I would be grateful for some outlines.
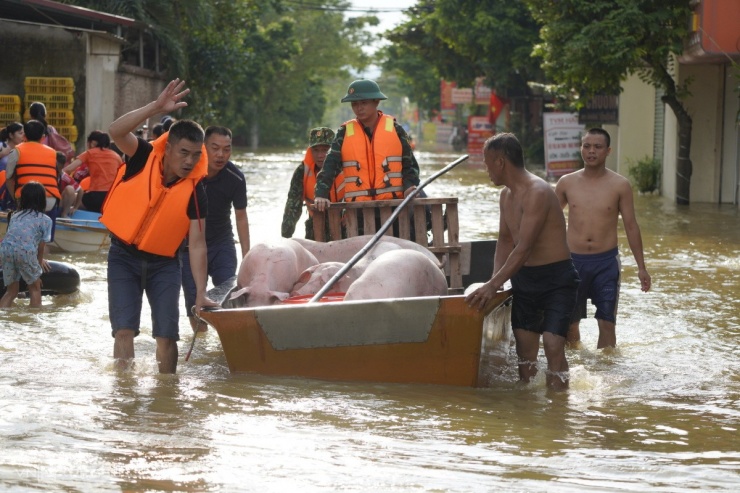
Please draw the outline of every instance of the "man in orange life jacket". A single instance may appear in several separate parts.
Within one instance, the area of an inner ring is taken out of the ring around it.
[[[291,180],[288,196],[285,207],[281,229],[282,236],[288,238],[292,237],[301,214],[304,202],[307,207],[314,203],[314,193],[316,182],[316,175],[321,169],[335,135],[332,129],[325,127],[319,127],[309,130],[309,145],[305,153],[303,161],[295,170]],[[330,190],[329,198],[331,202],[341,202],[344,197],[344,176],[341,172],[337,176]],[[309,216],[305,223],[305,238],[313,240],[314,238],[312,210],[308,209]]]
[[[156,341],[156,357],[160,373],[176,373],[179,333],[179,300],[181,280],[178,250],[184,238],[188,236],[191,268],[196,287],[196,311],[205,306],[217,306],[206,297],[207,262],[205,236],[205,218],[207,214],[207,196],[202,180],[207,174],[207,159],[204,147],[204,130],[191,120],[179,120],[167,133],[151,143],[136,137],[133,133],[141,123],[157,115],[174,112],[188,104],[182,100],[189,92],[182,81],[175,79],[169,83],[156,100],[119,118],[111,124],[109,132],[119,149],[131,158],[121,168],[103,206],[101,220],[111,232],[111,245],[108,256],[109,315],[114,339],[114,357],[123,368],[134,358],[134,338],[139,334],[142,294],[146,291],[152,314],[152,334]]]
[[[58,185],[58,175],[56,150],[40,142],[45,134],[46,128],[42,122],[35,120],[30,120],[24,124],[24,131],[27,141],[17,145],[8,156],[6,167],[6,186],[10,194],[18,200],[22,189],[25,184],[32,181],[38,181],[45,187],[47,198],[46,213],[52,220],[52,232],[51,239],[54,239],[55,224],[58,213],[58,206],[61,196]]]
[[[342,170],[345,177],[344,183],[345,201],[401,199],[413,191],[419,183],[419,166],[413,154],[407,133],[392,117],[377,109],[380,101],[387,99],[375,81],[362,79],[351,83],[345,96],[340,102],[350,102],[356,118],[344,123],[338,131],[322,169],[317,176],[315,192],[315,206],[318,211],[325,211],[330,203],[329,192],[335,179]]]

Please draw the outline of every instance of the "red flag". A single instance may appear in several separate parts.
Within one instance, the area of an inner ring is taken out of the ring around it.
[[[494,91],[491,91],[489,107],[489,120],[492,125],[494,125],[498,117],[502,111],[505,103],[498,97]]]

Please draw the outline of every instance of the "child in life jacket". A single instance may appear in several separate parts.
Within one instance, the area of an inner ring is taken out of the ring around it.
[[[17,210],[12,212],[8,217],[7,233],[0,245],[0,261],[2,265],[4,283],[7,290],[0,300],[0,308],[10,307],[19,293],[21,277],[28,286],[31,307],[41,307],[41,276],[44,270],[48,270],[48,265],[43,259],[44,245],[51,240],[52,221],[44,212],[46,205],[46,192],[43,186],[38,182],[30,182],[23,186]]]

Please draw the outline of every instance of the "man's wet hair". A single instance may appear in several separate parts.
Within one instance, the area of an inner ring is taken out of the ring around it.
[[[590,128],[583,137],[585,138],[586,135],[600,135],[604,136],[606,140],[606,144],[607,148],[610,147],[610,135],[607,131],[602,128],[596,127],[592,128]]]
[[[46,128],[43,122],[36,120],[28,120],[24,125],[24,132],[28,141],[40,141],[45,134]]]
[[[523,150],[519,141],[513,133],[499,133],[487,139],[484,145],[484,154],[491,151],[502,152],[505,158],[515,166],[517,167],[524,168]]]
[[[186,139],[192,142],[203,143],[205,134],[203,128],[196,122],[192,120],[178,120],[170,127],[167,141],[170,143],[175,143],[182,139]]]
[[[232,133],[230,129],[224,126],[217,126],[208,126],[205,130],[205,139],[208,139],[211,135],[215,134],[224,136],[232,138]]]

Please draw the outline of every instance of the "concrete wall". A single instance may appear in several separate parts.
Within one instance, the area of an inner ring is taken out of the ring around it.
[[[722,124],[723,113],[722,109],[724,84],[724,73],[723,66],[719,64],[703,64],[699,65],[681,65],[679,69],[680,79],[692,78],[690,86],[691,96],[686,101],[686,108],[692,118],[692,129],[691,156],[693,171],[691,179],[690,198],[692,202],[710,202],[717,203],[719,198],[719,183],[721,162]]]
[[[84,150],[86,136],[93,130],[108,131],[109,124],[122,114],[155,100],[167,82],[162,76],[152,71],[119,63],[122,41],[110,34],[19,22],[0,20],[0,46],[4,47],[0,62],[0,94],[18,95],[23,102],[25,94],[24,79],[29,76],[48,77],[70,77],[75,81],[74,102],[74,122],[78,129],[78,138],[75,144],[78,152]],[[24,106],[20,112],[23,119]]]
[[[608,167],[624,176],[628,176],[628,170],[631,164],[640,160],[646,156],[653,157],[653,140],[655,129],[654,103],[655,99],[655,88],[643,82],[634,74],[622,84],[623,92],[619,99],[619,126],[605,124],[604,128],[612,135],[612,153],[607,162]]]
[[[80,130],[84,137],[94,130],[108,131],[110,124],[115,119],[114,108],[116,96],[115,91],[115,83],[120,57],[121,43],[102,36],[88,35],[86,77],[87,87],[84,124]]]
[[[25,96],[24,81],[26,77],[71,77],[75,81],[74,102],[75,123],[84,122],[85,80],[85,57],[87,40],[83,33],[71,31],[55,27],[0,20],[0,46],[3,46],[2,55],[2,66],[0,70],[0,94],[18,95],[23,102]],[[21,111],[21,118],[26,108],[25,103]]]
[[[164,88],[168,81],[156,73],[152,71],[135,67],[128,65],[121,65],[115,79],[116,95],[114,110],[115,118],[116,118],[132,110],[143,106],[156,99]],[[159,123],[159,117],[164,115],[158,115],[149,124],[150,129],[154,124]]]

